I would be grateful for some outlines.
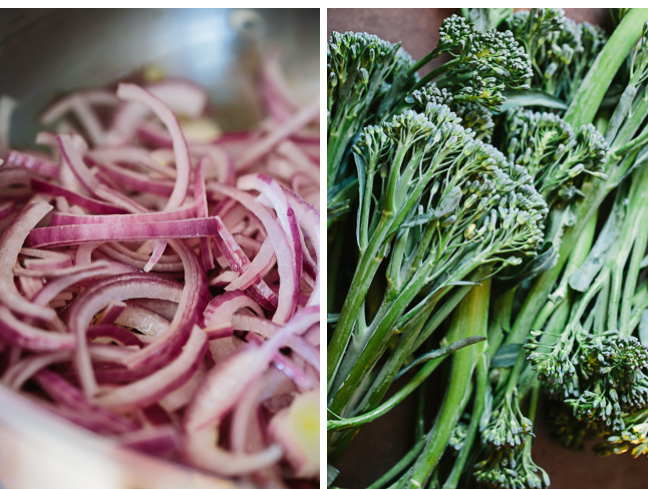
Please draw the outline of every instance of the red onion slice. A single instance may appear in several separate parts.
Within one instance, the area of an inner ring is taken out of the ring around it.
[[[181,129],[179,125],[176,117],[170,109],[157,97],[143,88],[136,85],[123,83],[119,85],[117,92],[118,97],[128,101],[139,102],[150,108],[164,123],[172,137],[175,157],[177,176],[173,191],[163,210],[170,210],[178,208],[185,200],[187,193],[191,168],[188,148]]]
[[[14,221],[4,232],[0,238],[0,303],[4,303],[7,307],[17,312],[49,321],[54,321],[56,314],[54,310],[33,303],[18,293],[14,283],[13,269],[24,242],[30,232],[36,225],[43,218],[52,210],[52,206],[42,201],[37,201],[27,205],[19,214]]]
[[[96,399],[97,404],[116,412],[124,412],[136,408],[146,407],[158,401],[188,380],[200,364],[207,348],[206,335],[201,329],[194,326],[188,340],[179,356],[169,364],[143,379],[126,386],[115,388],[104,394],[100,394]]]
[[[273,321],[283,325],[296,309],[299,290],[299,283],[295,281],[297,268],[296,259],[293,249],[281,227],[268,209],[261,205],[250,195],[242,191],[225,186],[212,181],[207,187],[236,200],[259,218],[263,225],[273,246],[277,260],[277,264],[281,280],[278,295],[278,301],[277,308],[273,317]]]

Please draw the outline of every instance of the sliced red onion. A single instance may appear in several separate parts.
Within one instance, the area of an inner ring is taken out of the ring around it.
[[[207,197],[205,189],[205,182],[203,170],[203,163],[210,159],[207,157],[203,157],[198,162],[194,170],[194,198],[196,201],[196,209],[197,217],[208,217],[209,214],[208,207]],[[206,270],[214,269],[214,259],[210,237],[204,237],[200,239],[200,248],[203,265]]]
[[[234,330],[250,332],[256,333],[266,338],[270,338],[280,331],[279,326],[261,317],[256,317],[245,314],[235,314],[230,318],[228,322]],[[297,335],[290,335],[285,338],[285,346],[289,347],[319,371],[320,366],[319,359],[319,350],[315,348],[303,338]]]
[[[179,435],[176,428],[169,424],[152,428],[147,428],[120,436],[116,440],[122,447],[151,455],[164,456],[178,451],[180,444]]]
[[[109,324],[99,324],[88,329],[87,334],[88,339],[92,340],[99,338],[103,338],[115,341],[125,346],[132,346],[143,347],[142,341],[133,333],[120,327]]]
[[[143,270],[147,263],[148,258],[129,249],[119,243],[115,242],[99,246],[99,250],[108,257],[117,261],[137,268]],[[154,266],[152,270],[156,272],[179,272],[183,271],[183,266],[181,261],[167,261],[163,255]]]
[[[38,270],[49,270],[65,268],[72,266],[72,259],[68,254],[52,251],[23,248],[21,254],[30,256],[38,259],[25,259],[24,264],[26,268]]]
[[[116,323],[136,330],[145,335],[157,337],[162,335],[170,328],[170,321],[153,310],[131,303],[114,319]]]
[[[237,183],[238,187],[245,190],[256,190],[268,200],[275,211],[280,224],[292,252],[290,258],[294,260],[293,267],[293,280],[298,289],[301,280],[302,268],[302,254],[300,234],[294,212],[291,206],[289,206],[284,194],[278,184],[266,175],[260,174],[255,175],[247,175],[240,178]],[[280,322],[284,322],[287,317],[279,316],[275,316],[273,320]]]
[[[287,198],[293,208],[301,227],[307,234],[314,249],[317,258],[317,262],[320,263],[321,256],[320,243],[319,212],[293,192],[284,189]],[[321,274],[318,269],[316,285],[312,291],[306,306],[319,305],[320,301],[319,293]]]
[[[112,389],[108,392],[97,397],[96,402],[100,405],[116,412],[122,412],[137,408],[146,407],[158,401],[188,380],[200,364],[207,348],[206,334],[200,328],[194,327],[185,346],[179,356],[167,365],[146,378],[125,386]]]
[[[2,383],[15,390],[19,390],[25,382],[31,378],[35,374],[42,369],[53,364],[69,361],[71,358],[71,351],[57,351],[32,355],[19,361],[6,370],[2,378]]]
[[[13,345],[30,350],[39,351],[71,350],[75,348],[75,339],[73,335],[68,333],[60,333],[49,331],[35,327],[16,318],[8,308],[4,306],[0,306],[0,337],[6,342]]]
[[[30,182],[31,191],[48,195],[65,197],[69,202],[94,212],[102,214],[118,214],[127,212],[126,209],[104,202],[95,199],[89,198],[49,182],[44,181],[33,177]]]
[[[204,112],[208,99],[207,93],[200,87],[184,80],[166,80],[159,83],[147,86],[147,89],[173,111],[191,117],[197,117]],[[134,103],[126,103],[118,108],[113,120],[112,139],[119,142],[131,139],[136,129],[147,116],[150,111],[149,107]]]
[[[277,264],[281,280],[278,296],[277,308],[272,320],[282,325],[294,313],[297,303],[299,283],[295,281],[297,265],[295,255],[293,251],[294,247],[288,242],[288,238],[268,209],[260,204],[250,195],[237,189],[230,188],[213,181],[208,187],[237,200],[261,220],[274,249],[277,260]]]
[[[128,301],[129,306],[131,304],[145,308],[149,310],[153,311],[169,321],[173,320],[173,319],[176,314],[178,305],[176,301],[168,301],[156,299],[137,299]]]
[[[42,201],[36,201],[26,206],[19,214],[14,221],[4,232],[0,238],[0,302],[17,312],[52,322],[56,316],[55,311],[49,308],[37,305],[26,299],[18,293],[14,284],[13,269],[24,242],[30,232],[36,225],[43,218],[52,210],[52,206]]]
[[[169,393],[158,402],[160,406],[169,413],[173,413],[186,406],[190,401],[196,390],[203,381],[208,369],[207,365],[204,361],[187,381],[180,387]]]
[[[0,220],[2,220],[6,218],[11,215],[14,211],[15,207],[15,203],[13,202],[5,202],[1,204],[0,205]]]
[[[210,339],[230,335],[233,331],[231,320],[235,313],[242,309],[247,308],[255,312],[258,316],[263,317],[263,312],[257,303],[240,290],[226,292],[217,296],[206,306],[204,313],[204,324]]]
[[[250,264],[249,260],[229,231],[219,217],[216,217],[217,231],[214,238],[218,247],[223,254],[231,268],[238,273],[242,273],[248,268]],[[268,310],[273,310],[277,308],[278,300],[275,294],[261,278],[254,285],[246,291],[263,307]]]
[[[249,267],[242,272],[238,277],[225,287],[225,291],[241,290],[245,290],[261,279],[276,263],[276,257],[269,239],[266,239],[261,246],[253,260],[250,263]]]
[[[63,405],[82,412],[84,416],[92,419],[103,427],[103,430],[115,433],[126,433],[138,429],[140,425],[136,421],[118,416],[103,408],[94,404],[89,403],[78,389],[68,382],[62,377],[50,371],[42,370],[35,375],[35,378],[46,393],[54,400],[59,402]]]
[[[215,287],[224,288],[228,285],[239,276],[238,272],[231,270],[226,270],[209,278],[209,285]],[[269,307],[273,308],[271,303]]]
[[[170,210],[178,208],[184,201],[186,197],[188,188],[191,167],[188,148],[181,129],[179,125],[176,117],[170,109],[157,97],[150,92],[136,85],[123,83],[118,86],[117,95],[121,98],[128,101],[139,102],[150,108],[164,123],[172,137],[175,157],[177,176],[173,191],[163,210]]]
[[[35,304],[44,306],[48,304],[58,296],[63,291],[69,287],[90,278],[96,278],[111,275],[116,275],[130,272],[129,268],[115,264],[109,265],[109,263],[104,261],[97,261],[87,265],[83,265],[84,269],[77,273],[72,273],[48,282],[32,299]]]
[[[13,165],[25,168],[42,176],[51,178],[57,176],[61,166],[48,160],[28,153],[10,150],[6,160],[7,164]]]
[[[140,192],[145,192],[168,198],[172,193],[174,187],[173,182],[157,178],[153,178],[149,175],[119,167],[97,163],[101,173],[96,177],[106,184],[107,182],[103,174],[107,175],[115,183]]]
[[[175,180],[176,176],[176,170],[163,164],[157,159],[155,153],[143,148],[136,146],[121,146],[119,147],[102,147],[94,148],[88,152],[88,157],[93,161],[108,166],[117,166],[116,163],[127,164],[134,164],[137,168],[142,167],[159,174]]]
[[[200,324],[200,314],[207,302],[208,294],[205,273],[193,251],[182,241],[171,240],[169,243],[180,257],[183,263],[185,272],[184,285],[176,313],[168,329],[155,343],[132,355],[128,361],[128,365],[132,370],[145,365],[162,365],[185,343],[194,324]],[[163,297],[156,297],[146,296],[150,298],[166,299]]]
[[[55,212],[51,214],[50,226],[62,226],[80,224],[93,224],[97,223],[106,224],[130,223],[135,224],[147,222],[156,222],[181,220],[196,217],[197,212],[195,206],[191,206],[171,211],[153,212],[142,214],[114,214],[92,215],[83,215]],[[207,216],[198,216],[202,218]]]
[[[97,387],[90,361],[90,357],[85,339],[87,328],[95,314],[103,309],[113,301],[122,301],[128,299],[140,297],[170,300],[178,299],[178,289],[177,284],[161,278],[136,274],[129,274],[116,277],[109,277],[99,281],[87,289],[74,302],[69,311],[69,328],[77,340],[75,362],[81,384],[88,399],[92,398],[97,391]]]
[[[298,131],[313,121],[317,121],[319,117],[319,102],[316,102],[300,109],[288,120],[283,124],[278,126],[258,142],[249,147],[237,162],[238,170],[245,169],[272,149],[277,144]]]
[[[86,91],[75,92],[69,95],[62,97],[48,108],[41,116],[41,122],[47,125],[51,124],[65,115],[69,112],[76,109],[78,101],[81,100],[87,104],[98,105],[105,105],[112,106],[117,104],[118,100],[114,93],[104,90],[90,90]]]
[[[28,246],[36,248],[51,246],[65,246],[86,243],[114,241],[139,241],[158,238],[187,238],[216,235],[217,231],[216,217],[164,221],[146,221],[142,222],[130,221],[114,221],[109,224],[103,223],[91,223],[75,225],[54,226],[39,228],[32,230],[27,241]]]

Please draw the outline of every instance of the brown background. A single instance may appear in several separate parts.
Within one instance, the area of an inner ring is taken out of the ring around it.
[[[553,489],[648,489],[648,462],[647,458],[634,459],[627,454],[597,459],[590,451],[576,452],[564,449],[549,437],[540,412],[540,422],[534,447],[534,460],[549,472]],[[437,31],[444,17],[459,13],[459,9],[327,9],[327,25],[328,35],[333,31],[365,31],[392,42],[401,42],[403,47],[417,60],[435,47],[438,38]],[[335,485],[352,489],[367,486],[396,462],[412,444],[412,422],[416,411],[411,404],[402,404],[387,416],[365,427],[342,460],[335,464],[342,472]],[[610,28],[608,9],[564,9],[567,16],[579,21],[585,20]]]

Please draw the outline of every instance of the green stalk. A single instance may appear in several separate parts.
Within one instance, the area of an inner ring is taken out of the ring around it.
[[[437,309],[433,315],[430,315],[436,304],[431,302],[425,305],[421,312],[423,317],[429,317],[424,327],[413,346],[411,350],[415,351],[422,346],[423,342],[433,334],[440,325],[452,312],[474,286],[472,285],[463,285],[453,292],[453,294],[445,300],[441,306]],[[407,327],[402,329],[408,329]]]
[[[459,64],[461,60],[459,59],[454,59],[438,67],[430,72],[420,79],[415,86],[414,89],[418,89],[424,86],[431,81],[443,74],[449,71],[454,66]]]
[[[349,402],[357,393],[357,389],[362,379],[375,365],[388,346],[386,340],[394,325],[404,312],[407,307],[421,290],[428,280],[429,269],[425,265],[420,267],[406,287],[393,302],[380,309],[386,311],[382,317],[375,318],[370,328],[371,336],[363,345],[348,374],[334,384],[336,388],[329,404],[329,409],[341,416],[348,414]],[[463,265],[454,273],[460,278],[468,275],[476,262],[481,262],[479,253],[470,259],[465,259]],[[439,300],[449,291],[450,287],[444,287],[438,294],[435,301]],[[400,368],[402,363],[395,366],[394,376]],[[340,326],[339,322],[334,333],[337,333]],[[392,375],[389,384],[394,379]]]
[[[564,117],[565,121],[576,127],[593,121],[605,94],[616,73],[629,54],[642,33],[643,25],[648,19],[648,9],[632,9],[623,19],[606,44],[588,73]],[[581,233],[585,224],[602,202],[612,186],[602,181],[595,181],[587,197],[580,204],[576,212],[576,225],[566,230],[561,242],[557,264],[539,276],[529,292],[506,343],[519,343],[524,340],[559,276],[570,252],[573,243]],[[638,128],[623,127],[621,133],[626,137],[632,137]],[[617,149],[624,147],[629,143],[624,141]]]
[[[629,265],[621,302],[621,310],[619,323],[621,336],[626,336],[630,335],[634,328],[631,327],[631,312],[632,300],[634,296],[640,270],[639,266],[644,257],[646,248],[648,245],[648,226],[644,225],[640,225],[636,239],[634,243]],[[646,196],[644,202],[648,202],[648,196]]]
[[[488,387],[488,360],[486,355],[482,354],[480,359],[477,363],[476,370],[476,390],[470,417],[470,422],[464,443],[458,455],[453,464],[453,467],[447,479],[441,489],[456,489],[461,477],[465,475],[465,467],[472,450],[473,445],[476,439],[481,417],[486,405],[486,391]]]
[[[632,8],[623,18],[619,25],[612,34],[587,74],[566,113],[564,119],[574,127],[579,127],[584,124],[592,122],[607,91],[617,72],[628,56],[642,33],[644,23],[648,21],[648,9],[642,9]]]
[[[425,483],[438,464],[446,448],[448,440],[468,401],[472,383],[472,376],[480,355],[484,355],[485,345],[474,345],[458,351],[454,356],[445,397],[434,427],[427,436],[425,448],[410,472],[409,476],[402,481],[402,487],[419,488]],[[488,321],[488,310],[490,290],[488,285],[480,287],[474,287],[462,302],[454,316],[448,335],[450,341],[470,336],[485,335],[487,331]]]
[[[636,132],[648,115],[648,91],[644,88],[642,97],[639,98],[635,103],[635,107],[633,107],[630,114],[617,133],[612,146],[612,150],[615,150],[624,145],[632,139]]]
[[[503,342],[505,334],[509,329],[514,299],[517,288],[515,287],[507,290],[493,299],[493,306],[492,319],[490,322],[488,334],[488,359],[492,359]]]
[[[427,362],[408,383],[390,398],[378,407],[364,414],[350,418],[334,419],[327,421],[327,431],[337,431],[345,429],[358,427],[377,419],[390,411],[424,382],[434,371],[441,363],[445,359],[440,357]]]

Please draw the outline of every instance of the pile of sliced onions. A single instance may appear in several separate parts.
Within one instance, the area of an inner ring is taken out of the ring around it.
[[[39,133],[36,142],[48,151],[15,150],[6,145],[6,133],[0,137],[0,232],[0,387],[22,392],[45,409],[127,447],[220,475],[283,488],[297,480],[316,480],[319,473],[318,431],[320,273],[318,104],[301,106],[293,101],[272,56],[262,70],[261,91],[269,117],[249,132],[222,134],[209,114],[208,93],[189,81],[171,79],[144,85],[121,83],[116,90],[85,90],[64,96],[45,111],[41,121],[57,129]]]

